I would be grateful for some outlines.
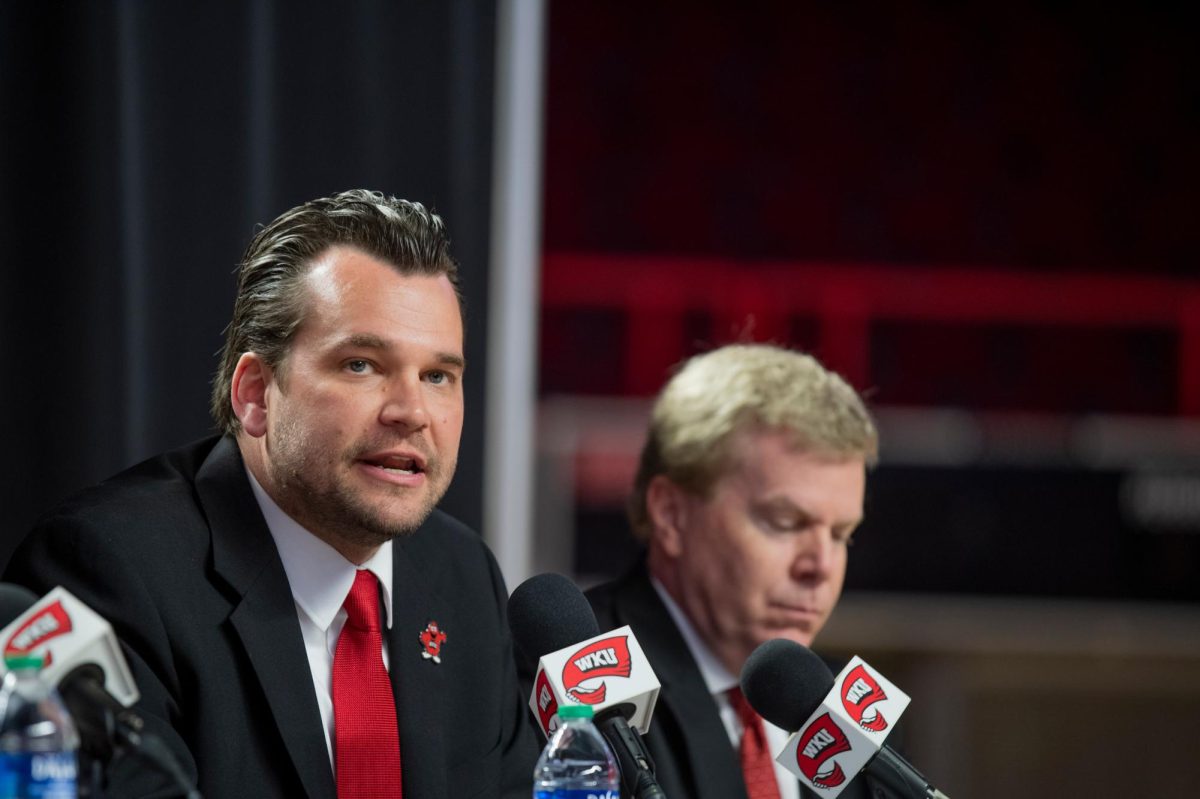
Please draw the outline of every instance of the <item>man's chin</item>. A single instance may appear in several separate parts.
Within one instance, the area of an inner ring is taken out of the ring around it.
[[[408,537],[418,531],[428,517],[428,513],[423,514],[387,515],[372,514],[366,517],[360,517],[358,526],[372,539],[374,544],[381,544],[392,539]]]
[[[359,514],[361,525],[379,537],[380,542],[411,535],[421,528],[435,507],[432,502],[418,505],[407,504],[403,507],[390,506],[369,508],[362,508]]]

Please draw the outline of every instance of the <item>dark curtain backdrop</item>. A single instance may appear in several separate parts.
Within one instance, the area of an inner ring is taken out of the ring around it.
[[[474,0],[438,3],[361,0],[354,2],[34,2],[0,2],[0,378],[7,454],[0,469],[0,564],[37,516],[63,496],[159,451],[209,434],[207,396],[234,293],[233,269],[255,228],[291,206],[344,188],[365,187],[424,202],[448,219],[469,305],[467,415],[459,472],[445,507],[478,529],[481,522],[482,407],[495,5]]]

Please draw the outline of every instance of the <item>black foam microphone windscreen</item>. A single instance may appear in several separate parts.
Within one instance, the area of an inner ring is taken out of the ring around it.
[[[794,732],[800,728],[833,687],[834,677],[828,666],[811,650],[796,642],[784,639],[773,639],[762,644],[750,655],[743,667],[740,682],[743,694],[752,707],[764,718],[783,730]]]
[[[535,661],[545,655],[597,636],[600,632],[594,613],[580,589],[568,578],[560,574],[546,573],[529,578],[514,590],[508,601],[507,609],[509,625],[515,641],[525,655]]]

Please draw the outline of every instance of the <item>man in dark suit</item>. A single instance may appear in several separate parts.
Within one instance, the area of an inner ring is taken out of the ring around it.
[[[463,324],[456,272],[442,220],[418,204],[353,190],[291,209],[258,233],[243,258],[234,310],[211,402],[222,436],[157,457],[76,496],[44,518],[14,556],[4,577],[42,592],[61,583],[114,624],[142,695],[137,708],[206,797],[406,797],[410,799],[528,797],[536,750],[516,681],[504,610],[507,592],[493,557],[476,534],[435,508],[455,472],[463,415]],[[110,796],[172,795],[146,769],[127,760],[113,769]]]
[[[809,356],[767,345],[734,345],[694,357],[666,385],[655,404],[630,503],[632,529],[646,547],[646,558],[628,576],[587,592],[602,630],[630,624],[662,684],[647,742],[666,796],[693,799],[792,799],[811,794],[773,760],[788,734],[762,721],[736,689],[743,664],[758,645],[773,638],[788,638],[809,647],[839,599],[852,533],[862,518],[866,468],[876,460],[877,434],[867,409],[852,388]],[[860,778],[842,796],[867,796]]]

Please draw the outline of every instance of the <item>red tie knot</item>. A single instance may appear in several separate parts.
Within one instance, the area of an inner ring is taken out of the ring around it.
[[[745,728],[757,725],[761,717],[757,713],[750,704],[741,691],[740,687],[736,686],[728,690],[727,694],[730,702],[743,726]]]
[[[356,570],[355,580],[347,596],[343,606],[347,612],[347,625],[366,630],[379,630],[379,609],[378,580],[373,573],[365,569]]]

